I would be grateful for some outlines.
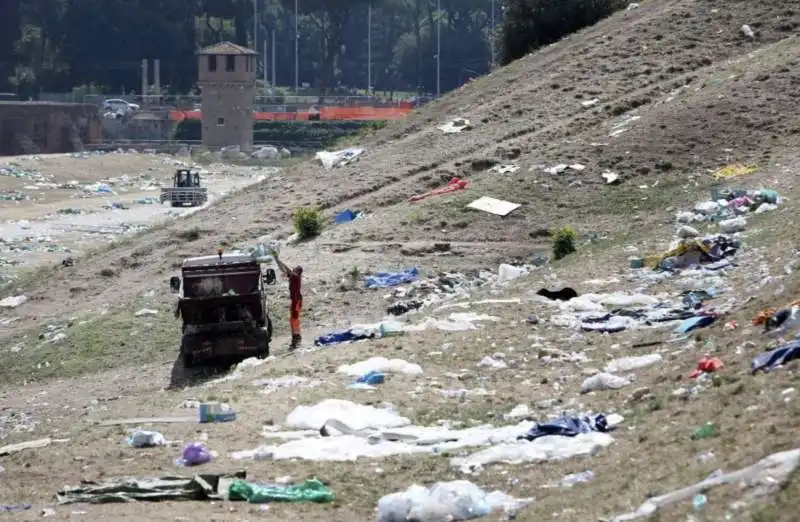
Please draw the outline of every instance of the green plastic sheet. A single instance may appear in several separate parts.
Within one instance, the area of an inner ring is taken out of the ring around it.
[[[257,504],[272,502],[315,502],[319,503],[330,502],[334,500],[334,494],[320,481],[316,479],[310,479],[298,485],[286,486],[276,486],[253,483],[243,480],[236,480],[229,485],[229,500],[244,500],[250,503]]]

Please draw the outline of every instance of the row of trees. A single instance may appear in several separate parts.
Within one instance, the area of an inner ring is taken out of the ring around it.
[[[488,71],[493,63],[492,42],[497,37],[497,56],[505,63],[610,13],[620,0],[29,0],[1,0],[0,5],[0,90],[35,96],[39,91],[66,92],[77,86],[93,85],[112,93],[135,91],[141,83],[141,58],[160,59],[162,87],[175,94],[191,91],[196,79],[196,50],[225,39],[262,51],[265,39],[271,48],[271,36],[274,31],[277,85],[293,86],[295,77],[295,4],[298,8],[299,81],[325,91],[368,88],[368,27],[372,36],[372,85],[378,91],[434,92],[436,88],[437,29],[441,31],[440,83],[444,92]],[[367,21],[371,6],[371,25]]]

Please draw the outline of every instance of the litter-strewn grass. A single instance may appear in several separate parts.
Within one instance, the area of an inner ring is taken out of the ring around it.
[[[63,378],[94,373],[111,368],[171,360],[175,359],[180,343],[180,323],[169,311],[162,309],[154,316],[135,317],[134,312],[148,305],[113,310],[101,315],[88,314],[51,325],[43,325],[8,343],[0,353],[0,384],[43,380],[56,377]],[[51,337],[62,332],[66,337],[56,342],[48,342]]]

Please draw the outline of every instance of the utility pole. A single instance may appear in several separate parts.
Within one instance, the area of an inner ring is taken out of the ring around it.
[[[491,0],[491,30],[490,37],[491,59],[490,70],[494,70],[496,63],[496,59],[495,42],[496,36],[495,29],[496,31],[495,16],[495,0]]]
[[[258,43],[258,0],[253,0],[254,17],[253,22],[253,48],[257,53],[258,46],[257,41]]]
[[[272,61],[271,59],[272,65],[272,87],[275,88],[277,87],[276,68],[276,34],[274,28],[271,35],[272,39],[271,43]]]
[[[266,37],[263,41],[263,60],[262,58],[263,66],[263,80],[265,91],[269,84],[268,80],[267,51],[267,41]]]
[[[368,87],[367,91],[369,95],[372,95],[373,90],[372,81],[372,38],[371,34],[372,18],[372,4],[371,1],[368,5],[368,18],[367,22],[368,36]]]
[[[299,0],[295,0],[295,65],[295,95],[299,94],[298,93],[299,87],[299,18],[298,13],[299,11],[298,6]]]
[[[441,69],[441,21],[440,0],[437,0],[437,41],[436,64],[436,89],[437,97],[441,96],[441,75],[440,77]]]

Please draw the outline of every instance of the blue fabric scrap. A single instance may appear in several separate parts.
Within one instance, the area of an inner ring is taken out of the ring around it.
[[[335,216],[334,221],[335,224],[342,224],[350,222],[356,219],[360,214],[360,212],[353,211],[349,209],[347,209],[340,212]]]
[[[751,364],[753,375],[760,370],[768,372],[794,359],[800,358],[800,339],[793,342],[773,350],[760,354],[754,358]]]
[[[367,334],[362,331],[355,331],[351,329],[335,332],[319,336],[315,339],[314,345],[319,346],[323,346],[343,343],[371,338],[374,334],[371,335]]]
[[[392,287],[413,282],[419,276],[419,269],[416,267],[400,272],[380,272],[365,278],[365,288],[381,288]]]
[[[564,416],[542,423],[538,423],[525,434],[516,438],[522,440],[532,441],[541,437],[554,435],[559,436],[574,437],[581,433],[600,432],[604,432],[608,431],[607,419],[604,414],[599,414],[592,417],[587,416],[579,417]]]

